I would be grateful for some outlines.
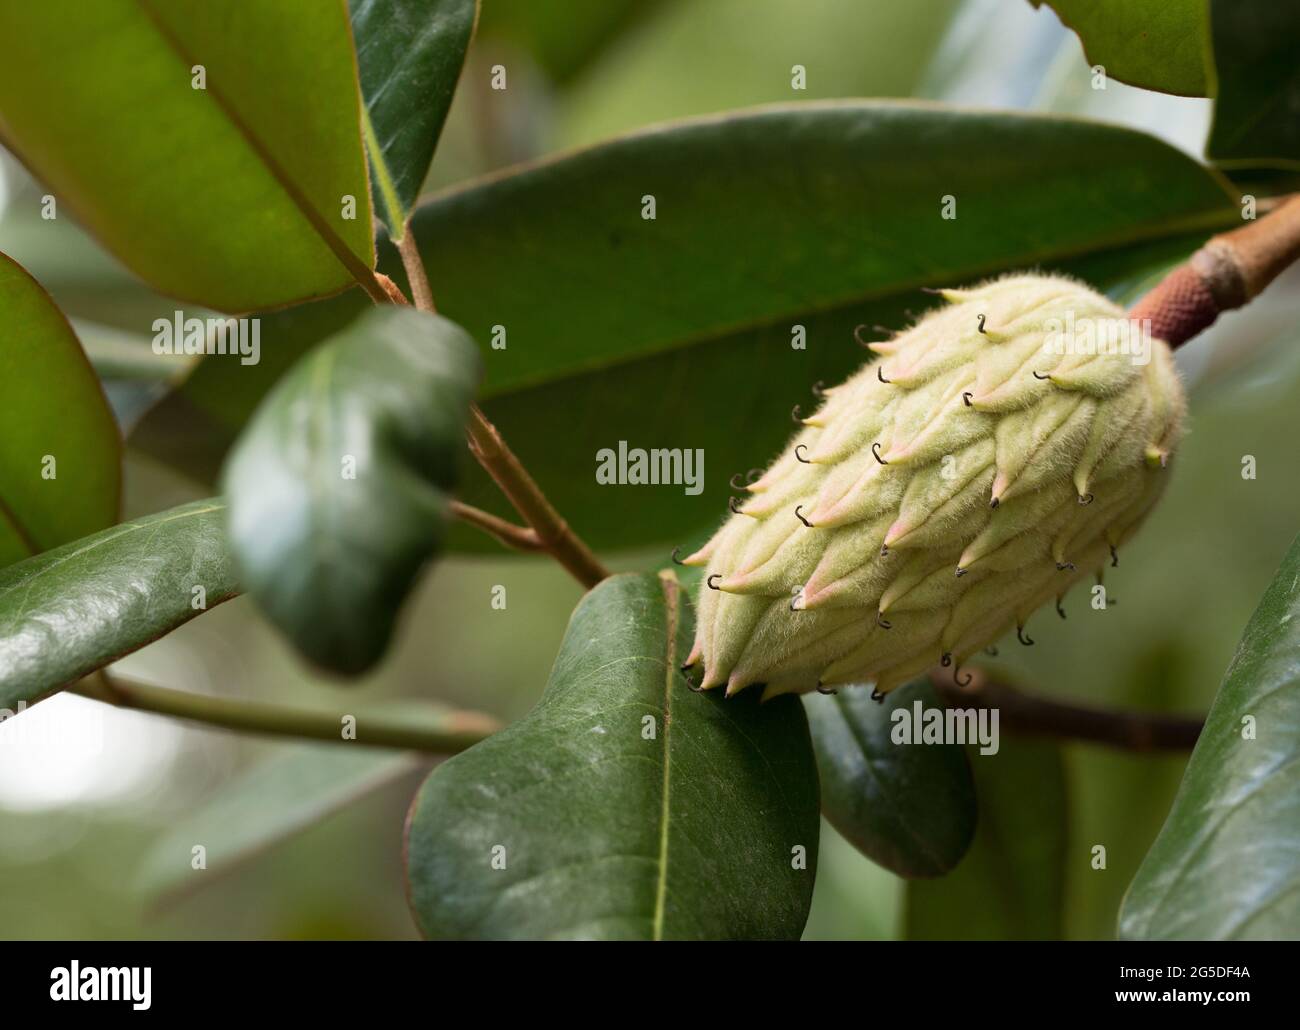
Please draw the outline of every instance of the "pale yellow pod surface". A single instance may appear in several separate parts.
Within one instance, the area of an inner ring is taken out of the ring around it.
[[[1185,397],[1166,343],[1146,337],[1113,303],[1084,285],[1062,277],[1030,275],[997,279],[972,289],[944,291],[945,304],[877,350],[883,355],[831,392],[781,456],[751,488],[752,496],[690,563],[706,563],[692,661],[704,663],[704,687],[725,686],[729,693],[761,683],[769,695],[865,683],[887,692],[939,660],[958,665],[1111,561],[1162,492],[1185,412]]]

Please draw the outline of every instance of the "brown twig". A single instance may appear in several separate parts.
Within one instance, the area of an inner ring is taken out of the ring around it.
[[[543,549],[547,551],[581,583],[589,589],[610,575],[608,571],[550,503],[530,475],[507,445],[499,432],[475,404],[471,409],[469,425],[470,449],[479,462],[494,480],[522,517],[535,531]]]
[[[931,681],[942,699],[949,707],[970,707],[998,709],[1000,726],[1031,734],[1087,741],[1133,751],[1188,750],[1194,746],[1204,725],[1201,718],[1077,705],[1030,694],[991,679],[978,669],[968,670],[972,678],[966,686],[957,685],[950,670],[936,670],[931,673]]]
[[[1300,258],[1300,193],[1281,203],[1263,217],[1243,227],[1215,236],[1171,273],[1137,303],[1128,315],[1133,320],[1151,319],[1151,335],[1176,348],[1211,325],[1222,312],[1241,307],[1256,296],[1287,267]]]
[[[385,274],[376,272],[374,277],[392,304],[403,306],[410,306],[410,302],[395,282]]]
[[[432,313],[436,311],[428,279],[414,234],[408,225],[397,245],[407,276],[415,306],[420,310]]]
[[[458,501],[452,501],[450,507],[451,514],[462,521],[483,530],[507,546],[523,551],[536,552],[545,548],[534,529],[518,525],[496,516]]]
[[[509,545],[549,553],[584,586],[591,588],[608,576],[609,572],[554,508],[495,427],[477,405],[472,405],[468,432],[471,452],[498,485],[530,528],[519,527],[483,512],[462,505],[456,514],[486,530]],[[433,313],[434,304],[425,269],[413,234],[408,228],[398,246],[418,309]]]

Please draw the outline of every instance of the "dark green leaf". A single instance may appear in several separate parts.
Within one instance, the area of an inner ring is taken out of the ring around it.
[[[508,347],[492,353],[489,394],[516,392],[588,371],[709,343],[742,327],[772,327],[789,340],[790,317],[995,271],[1010,264],[1022,267],[1218,224],[1230,203],[1221,181],[1171,147],[1139,132],[1083,121],[1012,114],[980,114],[905,103],[831,103],[787,106],[693,121],[616,140],[436,197],[418,211],[414,227],[442,306],[485,341],[496,323],[507,329]],[[940,217],[945,193],[957,200],[955,220]],[[655,197],[655,219],[642,218],[644,196]],[[1065,151],[1088,157],[1081,166],[1061,161]],[[972,161],[972,152],[1015,159]],[[808,349],[840,343],[813,337]]]
[[[1206,148],[1207,156],[1216,161],[1300,165],[1300,24],[1300,4],[1275,0],[1209,0],[1216,101],[1210,135]]]
[[[669,541],[724,514],[730,475],[768,461],[791,433],[789,412],[818,380],[835,383],[863,361],[851,331],[860,323],[904,324],[903,309],[925,303],[919,287],[956,283],[1007,268],[1066,268],[1103,283],[1161,257],[1198,224],[1240,221],[1219,179],[1180,153],[1143,134],[1085,121],[957,111],[908,104],[842,103],[774,108],[636,134],[433,200],[412,222],[444,311],[486,342],[497,324],[507,332],[506,348],[488,357],[484,408],[577,530],[597,547]],[[595,480],[596,453],[622,440],[631,446],[702,449],[708,463],[704,493],[684,496],[682,487],[607,486]],[[465,493],[471,504],[497,505],[491,487],[479,476]],[[807,350],[790,347],[795,324],[807,328]],[[957,219],[941,218],[943,196],[957,197]],[[656,197],[656,220],[640,217],[646,194]],[[540,432],[563,412],[565,432]]]
[[[1300,542],[1297,538],[1248,624],[1189,763],[1168,819],[1131,885],[1120,913],[1120,934],[1128,939],[1274,939],[1300,936],[1300,722]]]
[[[22,267],[0,253],[0,470],[0,567],[108,526],[117,518],[121,483],[121,441],[103,392],[67,320],[38,283]]]
[[[1207,96],[1206,51],[1208,44],[1206,0],[1030,0],[1037,8],[1045,3],[1057,13],[1064,25],[1078,33],[1089,65],[1103,65],[1107,76],[1131,85],[1177,95],[1200,97]]]
[[[0,707],[11,708],[19,701],[33,701],[149,643],[211,607],[234,596],[237,591],[222,529],[224,505],[216,500],[204,500],[132,520],[0,570]]]
[[[201,887],[341,809],[399,781],[429,762],[425,756],[332,744],[287,747],[223,785],[201,807],[171,826],[144,858],[139,884],[146,893],[168,900]],[[194,847],[204,848],[204,867],[194,868]]]
[[[907,890],[906,932],[909,939],[987,940],[994,939],[1058,939],[1062,936],[1068,815],[1065,773],[1059,748],[1052,743],[1002,734],[998,754],[984,757],[972,749],[971,756],[979,814],[974,844],[958,868],[940,879],[909,882]]]
[[[915,706],[942,713],[946,710],[927,679],[889,693],[882,704],[872,700],[869,688],[848,687],[832,695],[811,694],[804,697],[820,776],[823,811],[838,831],[872,860],[905,877],[939,876],[953,868],[967,851],[975,832],[976,804],[969,763],[961,744],[915,744],[908,735],[903,743],[896,742],[904,717],[920,728]]]
[[[676,542],[725,515],[730,475],[768,462],[792,430],[789,412],[795,403],[809,405],[814,382],[838,382],[864,360],[852,332],[859,323],[899,326],[928,300],[918,287],[956,284],[1003,270],[1038,266],[1073,272],[1105,287],[1195,248],[1209,226],[1241,222],[1221,180],[1185,155],[1146,135],[1089,121],[953,110],[905,103],[855,102],[781,107],[693,121],[639,133],[442,195],[420,209],[413,221],[440,308],[486,345],[500,325],[506,347],[487,351],[486,410],[568,520],[597,548]],[[183,466],[207,474],[247,413],[251,397],[276,374],[270,363],[246,375],[228,363],[204,360],[178,397],[147,418],[131,441],[151,453],[172,457],[184,443]],[[704,492],[691,496],[680,486],[601,485],[594,477],[598,450],[630,446],[704,450]],[[301,353],[336,320],[362,310],[362,298],[341,297],[322,308],[265,317],[262,336],[281,352]],[[494,486],[479,474],[466,483],[465,500],[507,515]],[[791,348],[793,325],[807,328],[807,350]],[[642,220],[642,196],[656,196],[656,220]],[[957,219],[941,218],[943,196],[956,197]]]
[[[811,901],[819,827],[816,770],[802,707],[788,695],[761,707],[755,698],[693,693],[679,669],[694,634],[688,600],[672,578],[630,574],[609,578],[588,594],[576,609],[542,700],[525,719],[437,768],[418,794],[408,821],[407,865],[409,893],[416,921],[426,936],[438,938],[798,938]]]
[[[456,88],[477,15],[477,0],[348,0],[364,101],[363,127],[372,176],[376,213],[393,239],[401,238],[423,183]]]
[[[275,306],[337,291],[365,276],[373,262],[372,222],[359,124],[360,105],[350,33],[343,4],[304,0],[227,4],[188,0],[99,0],[95,4],[45,3],[0,5],[0,34],[6,54],[0,65],[0,135],[55,195],[137,274],[162,291],[229,312]],[[195,67],[202,65],[206,82],[195,89]],[[352,218],[345,213],[345,197],[356,198]]]
[[[302,360],[266,399],[231,456],[222,482],[230,503],[230,542],[245,587],[264,611],[306,657],[324,667],[352,675],[368,669],[383,655],[402,603],[423,564],[439,549],[446,519],[447,491],[455,484],[464,447],[464,426],[479,373],[478,350],[463,330],[447,320],[406,307],[375,307]]]

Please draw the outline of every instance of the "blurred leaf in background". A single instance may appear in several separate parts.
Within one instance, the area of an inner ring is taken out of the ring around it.
[[[506,42],[529,55],[557,85],[564,85],[580,75],[611,43],[665,6],[665,0],[549,0],[544,5],[532,0],[481,0],[480,33],[487,39]]]
[[[398,751],[329,743],[286,746],[222,785],[220,790],[155,842],[141,869],[140,884],[147,897],[171,904],[186,894],[205,888],[294,835],[387,786],[403,781],[413,787],[416,772],[428,765],[428,758]]]
[[[1059,939],[1064,933],[1063,911],[1070,826],[1066,771],[1057,744],[1002,733],[997,754],[981,755],[978,748],[969,748],[979,811],[975,839],[970,851],[954,871],[938,879],[910,881],[906,887],[906,936],[920,940]]]
[[[896,940],[901,938],[903,905],[906,894],[906,881],[868,859],[823,819],[816,884],[812,908],[803,936],[803,940]]]
[[[1283,939],[1294,937],[1300,924],[1300,790],[1300,577],[1300,540],[1298,536],[1248,625],[1214,703],[1165,826],[1126,896],[1119,925],[1123,937],[1146,939]]]
[[[394,631],[398,612],[418,575],[441,548],[452,494],[465,463],[464,428],[481,369],[477,346],[460,327],[442,317],[402,305],[375,306],[311,352],[276,386],[239,440],[223,473],[222,494],[228,499],[227,538],[243,588],[304,657],[323,668],[353,677],[379,662]]]
[[[955,0],[916,0],[864,3],[859,0],[820,0],[816,3],[790,3],[785,0],[675,0],[618,39],[570,90],[556,112],[556,146],[587,145],[653,123],[770,103],[857,97],[905,97],[913,94],[931,54],[958,4]],[[796,86],[796,64],[806,71],[801,86]]]

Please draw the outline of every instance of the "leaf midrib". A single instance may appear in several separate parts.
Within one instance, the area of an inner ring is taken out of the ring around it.
[[[390,170],[374,130],[373,123],[370,117],[368,104],[363,99],[361,110],[362,129],[365,146],[374,169],[382,201],[393,223],[391,230],[393,243],[400,243],[405,237],[407,230],[407,215],[396,192],[396,187]]]
[[[356,282],[368,288],[374,281],[374,273],[368,264],[360,259],[343,238],[337,234],[322,214],[305,195],[262,140],[245,121],[233,105],[214,84],[209,84],[205,90],[296,208]],[[155,10],[152,0],[136,0],[138,7],[168,49],[188,68],[198,63]]]
[[[655,908],[652,923],[652,940],[663,940],[667,887],[670,817],[671,761],[671,690],[676,670],[676,640],[679,616],[679,589],[675,580],[665,576],[660,578],[665,598],[666,618],[665,673],[664,692],[663,763],[662,801],[659,832],[660,840]]]

